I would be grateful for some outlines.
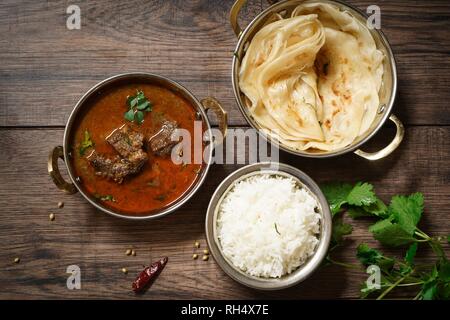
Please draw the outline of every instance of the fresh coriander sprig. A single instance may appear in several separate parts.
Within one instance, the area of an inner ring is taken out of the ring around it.
[[[85,154],[86,150],[90,148],[95,146],[95,145],[91,138],[90,134],[88,130],[85,130],[84,132],[83,139],[80,144],[79,151],[79,155],[82,156]]]
[[[153,106],[150,100],[144,95],[143,91],[137,90],[136,96],[128,96],[126,102],[129,109],[124,115],[125,119],[131,122],[135,122],[140,125],[144,119],[144,112],[150,112]]]
[[[361,296],[365,298],[378,292],[378,299],[383,299],[392,291],[397,288],[418,286],[420,289],[413,299],[450,299],[450,265],[442,245],[443,237],[431,237],[417,227],[423,214],[424,200],[422,193],[417,193],[407,196],[394,196],[388,207],[376,196],[373,190],[373,186],[367,183],[358,183],[354,186],[342,183],[323,186],[323,191],[330,205],[333,217],[333,224],[332,245],[327,257],[327,263],[353,268],[356,266],[332,260],[331,255],[332,251],[344,243],[345,236],[350,235],[352,231],[352,225],[343,222],[343,216],[345,212],[352,218],[371,217],[378,220],[368,229],[382,245],[393,247],[409,245],[403,260],[385,256],[379,251],[364,244],[359,245],[357,251],[357,257],[363,266],[375,265],[379,266],[382,273],[380,288],[370,288],[364,283],[361,290]],[[414,261],[421,243],[426,243],[432,248],[438,259],[433,265],[418,266]]]

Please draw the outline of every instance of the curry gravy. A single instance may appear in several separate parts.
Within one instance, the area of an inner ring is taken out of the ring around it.
[[[72,162],[75,174],[81,178],[81,183],[84,189],[91,197],[105,206],[121,213],[132,215],[143,215],[162,208],[166,207],[180,198],[195,182],[202,168],[202,164],[174,164],[169,156],[165,157],[155,156],[151,151],[147,150],[149,158],[139,173],[128,177],[120,184],[97,175],[86,157],[92,150],[110,157],[117,156],[117,152],[105,139],[113,130],[127,123],[131,125],[134,130],[142,132],[147,140],[151,133],[155,131],[162,118],[166,118],[176,121],[179,127],[188,130],[192,136],[191,141],[194,142],[194,122],[196,118],[196,112],[193,106],[184,98],[168,89],[148,83],[138,83],[134,84],[118,84],[100,91],[97,97],[88,102],[75,124],[76,130],[71,138]],[[126,102],[127,96],[135,95],[137,90],[142,90],[146,96],[153,104],[152,111],[146,112],[143,123],[139,125],[125,120],[124,113],[129,110]],[[95,145],[82,156],[79,151],[86,130],[89,132],[91,139]],[[202,154],[204,146],[195,146],[192,142],[191,149],[191,156],[193,160],[195,148],[201,148]]]

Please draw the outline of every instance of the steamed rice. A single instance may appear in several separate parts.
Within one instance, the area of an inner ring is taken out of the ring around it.
[[[237,268],[253,276],[272,278],[276,278],[292,272],[304,263],[313,254],[318,243],[318,236],[320,229],[320,214],[315,211],[318,206],[317,200],[306,190],[300,187],[296,181],[292,178],[267,173],[255,175],[238,182],[225,196],[219,208],[217,224],[217,234],[224,255]]]

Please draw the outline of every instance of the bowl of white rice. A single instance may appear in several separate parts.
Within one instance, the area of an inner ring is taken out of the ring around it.
[[[303,172],[289,165],[271,162],[265,162],[248,165],[230,174],[218,187],[212,197],[207,211],[206,222],[206,233],[208,245],[215,260],[227,275],[238,282],[252,288],[264,290],[277,290],[293,286],[308,278],[320,265],[327,252],[331,236],[331,215],[327,201],[317,184]]]

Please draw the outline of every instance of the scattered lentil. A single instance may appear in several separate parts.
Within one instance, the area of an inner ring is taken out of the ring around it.
[[[50,221],[54,221],[55,219],[55,214],[54,213],[50,213],[49,216]]]

